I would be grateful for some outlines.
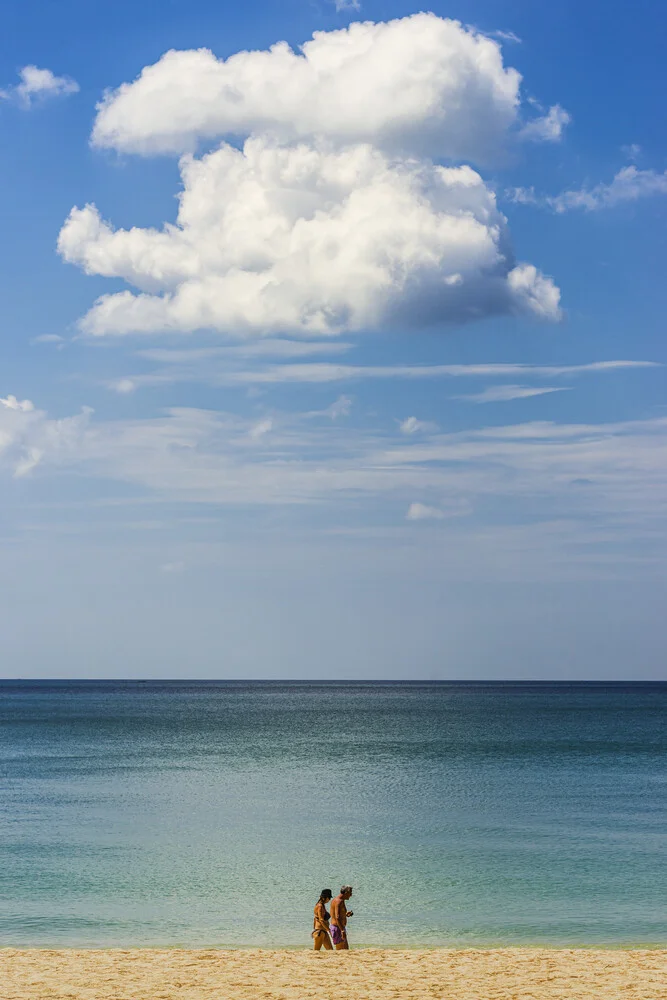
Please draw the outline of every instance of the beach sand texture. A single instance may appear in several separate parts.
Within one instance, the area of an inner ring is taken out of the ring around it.
[[[667,950],[560,950],[520,948],[484,950],[424,950],[362,949],[345,953],[315,953],[304,950],[194,950],[166,949],[92,950],[0,949],[0,980],[3,1000],[306,1000],[311,997],[321,1000],[515,1000],[589,1000],[664,1000],[667,996]]]

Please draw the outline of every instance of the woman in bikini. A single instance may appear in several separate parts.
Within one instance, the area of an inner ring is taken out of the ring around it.
[[[331,940],[329,930],[329,921],[330,917],[325,905],[332,899],[332,893],[330,889],[323,889],[314,909],[314,922],[312,936],[314,940],[314,950],[319,950],[324,947],[327,950],[333,950],[333,946]]]

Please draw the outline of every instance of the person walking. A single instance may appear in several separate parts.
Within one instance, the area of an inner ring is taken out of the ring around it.
[[[353,890],[351,886],[342,886],[338,896],[331,902],[330,930],[331,938],[336,950],[349,950],[346,927],[348,918],[352,916],[353,912],[346,907],[346,902],[351,898]]]
[[[329,928],[329,924],[330,916],[326,909],[326,905],[332,898],[332,891],[329,889],[323,889],[317,902],[314,909],[314,921],[312,935],[314,942],[314,950],[333,950]]]

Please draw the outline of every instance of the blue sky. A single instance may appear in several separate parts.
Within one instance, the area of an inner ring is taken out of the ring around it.
[[[213,4],[202,0],[98,4],[11,2],[0,47],[3,317],[0,435],[3,674],[7,676],[389,677],[648,678],[662,677],[667,435],[664,364],[666,168],[662,5],[479,3],[435,4],[430,15],[400,3]]]

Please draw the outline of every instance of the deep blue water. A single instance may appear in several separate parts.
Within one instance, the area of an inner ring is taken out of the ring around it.
[[[313,906],[321,888],[353,883],[352,944],[667,943],[667,685],[390,683],[0,682],[0,944],[308,944]]]

